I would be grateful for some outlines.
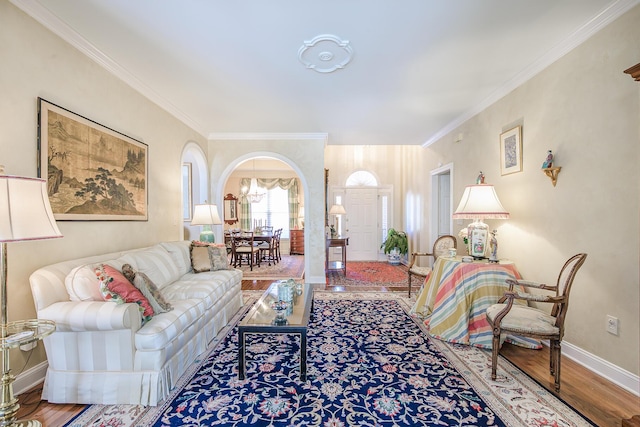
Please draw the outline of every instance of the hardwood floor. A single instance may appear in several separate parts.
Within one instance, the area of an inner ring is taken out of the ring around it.
[[[599,427],[621,427],[623,419],[628,419],[640,413],[640,398],[603,379],[580,365],[564,357],[562,361],[562,387],[560,393],[553,392],[553,378],[548,374],[549,351],[536,351],[505,344],[502,349],[501,354],[546,388],[587,417]],[[63,405],[49,404],[39,398],[42,388],[38,387],[19,396],[21,408],[18,414],[18,419],[37,419],[46,427],[60,427],[83,409],[84,405]],[[267,280],[242,280],[242,290],[265,290],[272,282]],[[399,291],[406,292],[406,288],[377,288],[367,287],[360,289],[349,289],[349,291]],[[337,287],[326,287],[329,291],[341,292],[346,290]]]

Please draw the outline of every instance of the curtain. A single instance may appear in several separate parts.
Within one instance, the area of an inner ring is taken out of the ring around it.
[[[239,216],[240,228],[243,230],[251,230],[251,205],[247,199],[246,195],[243,191],[243,188],[249,188],[250,184],[250,178],[241,178],[240,180],[239,201],[240,205]]]
[[[291,230],[297,228],[299,207],[298,194],[298,178],[257,178],[257,182],[259,187],[269,190],[278,187],[288,191],[288,196],[289,226]],[[251,229],[251,205],[244,194],[240,191],[241,208],[240,211],[240,222],[241,228],[247,230]],[[249,188],[251,178],[241,178],[240,183],[241,190],[244,187]]]

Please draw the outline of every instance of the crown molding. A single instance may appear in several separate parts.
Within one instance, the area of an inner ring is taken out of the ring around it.
[[[37,0],[10,0],[11,3],[85,55],[148,99],[203,136],[207,133],[201,124],[194,120],[131,73],[79,34],[42,5]]]
[[[616,19],[640,3],[640,0],[618,0],[611,4],[595,17],[579,28],[566,39],[554,47],[499,88],[478,104],[467,111],[434,134],[422,144],[423,149],[430,146],[505,96],[509,93],[529,80],[559,59],[567,54]]]
[[[231,132],[232,133],[210,133],[208,137],[209,140],[322,140],[326,144],[328,141],[328,133],[271,133],[267,132],[263,133],[249,133],[239,132],[235,133]]]

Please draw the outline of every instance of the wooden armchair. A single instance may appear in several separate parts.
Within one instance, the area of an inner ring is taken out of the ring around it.
[[[560,391],[561,342],[564,334],[564,322],[568,308],[570,291],[576,273],[586,260],[587,254],[581,253],[570,258],[563,266],[558,277],[556,285],[548,285],[530,281],[506,279],[509,289],[497,303],[489,307],[486,312],[486,318],[493,331],[492,356],[492,380],[496,380],[497,362],[501,345],[501,334],[508,333],[540,339],[548,339],[550,343],[550,373],[555,376],[555,392]],[[525,294],[513,290],[516,285],[544,290],[555,291],[554,296]],[[537,308],[514,304],[514,300],[521,300],[553,304],[550,314]]]
[[[450,248],[457,248],[457,241],[455,237],[450,235],[444,235],[439,237],[434,243],[433,248],[431,253],[422,253],[416,252],[412,253],[412,257],[408,269],[408,296],[411,297],[412,277],[413,275],[420,277],[424,280],[431,271],[431,267],[426,266],[422,267],[415,264],[419,257],[430,256],[434,258],[433,263],[439,257],[447,254]]]

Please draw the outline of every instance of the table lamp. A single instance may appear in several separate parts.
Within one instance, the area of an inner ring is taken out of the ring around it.
[[[192,226],[202,225],[203,227],[202,231],[199,237],[199,240],[204,242],[215,243],[215,237],[211,227],[211,225],[218,225],[222,224],[218,211],[217,206],[212,204],[197,204],[194,208],[194,214],[191,223]]]
[[[469,254],[475,259],[484,259],[487,246],[489,231],[488,225],[481,221],[484,219],[508,219],[509,215],[500,202],[493,185],[485,184],[475,184],[466,187],[461,200],[453,216],[453,219],[472,219],[475,221],[467,226],[468,234],[468,244]]]
[[[33,320],[8,322],[7,301],[7,243],[63,237],[57,226],[49,203],[46,180],[42,179],[21,177],[4,175],[4,168],[0,166],[0,264],[1,269],[0,296],[0,329],[1,363],[2,369],[0,405],[0,425],[19,425],[40,426],[40,422],[33,420],[16,422],[15,418],[20,406],[13,394],[13,384],[15,377],[11,374],[9,360],[9,349],[36,341],[53,332],[55,328],[55,322],[44,320]]]
[[[337,232],[340,230],[338,222],[338,216],[346,214],[346,211],[343,205],[338,204],[334,204],[331,208],[329,212],[330,215],[334,215],[336,224],[335,227],[335,232]],[[331,237],[336,237],[332,235]]]

